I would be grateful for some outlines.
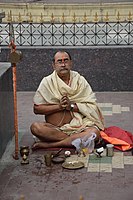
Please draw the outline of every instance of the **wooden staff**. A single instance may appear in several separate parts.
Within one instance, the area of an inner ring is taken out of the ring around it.
[[[17,159],[18,159],[18,153],[19,149],[18,145],[19,147],[18,142],[18,122],[17,107],[17,94],[16,90],[17,92],[16,87],[16,64],[14,63],[12,67],[13,79],[13,87],[14,101],[14,124],[15,138],[15,151],[14,158]]]
[[[14,105],[14,124],[15,140],[15,151],[13,155],[13,158],[17,160],[18,158],[19,160],[18,151],[19,153],[18,136],[18,121],[17,106],[17,82],[16,67],[16,63],[20,60],[20,56],[18,52],[16,50],[16,44],[15,46],[14,41],[11,41],[10,45],[8,46],[11,47],[11,52],[9,58],[10,61],[12,65],[13,82],[13,89]]]

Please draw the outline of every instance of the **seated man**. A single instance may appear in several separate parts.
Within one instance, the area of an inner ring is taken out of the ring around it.
[[[63,51],[59,51],[55,54],[52,65],[54,70],[52,74],[48,76],[43,78],[35,94],[34,99],[34,113],[46,116],[45,117],[45,122],[34,122],[31,126],[31,131],[33,135],[37,137],[40,141],[35,143],[32,148],[35,149],[41,148],[62,147],[72,147],[72,141],[78,138],[81,138],[87,135],[89,137],[92,133],[96,133],[97,136],[95,140],[99,141],[100,130],[104,130],[103,117],[101,112],[96,103],[96,99],[94,94],[90,86],[83,76],[82,76],[77,72],[71,70],[72,66],[72,62],[70,54]]]

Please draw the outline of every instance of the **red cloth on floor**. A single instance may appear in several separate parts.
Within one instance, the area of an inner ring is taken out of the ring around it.
[[[115,126],[110,126],[112,127],[105,128],[104,131],[102,131],[100,132],[101,136],[105,141],[114,145],[114,148],[118,149],[122,151],[124,151],[129,150],[133,148],[133,135],[132,133]]]

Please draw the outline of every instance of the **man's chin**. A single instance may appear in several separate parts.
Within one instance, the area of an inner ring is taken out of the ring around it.
[[[63,69],[65,70],[61,70],[56,73],[61,77],[62,76],[66,76],[70,74],[70,71],[67,69]]]
[[[62,74],[68,74],[69,73],[68,69],[64,69],[59,72]]]

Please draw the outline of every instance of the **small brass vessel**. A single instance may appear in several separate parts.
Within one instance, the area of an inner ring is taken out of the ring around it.
[[[22,158],[21,164],[23,165],[24,164],[29,164],[29,160],[28,159],[29,153],[30,151],[29,146],[21,146],[20,149],[20,154]]]
[[[44,155],[45,165],[49,167],[51,166],[52,156],[52,154],[50,153],[46,153],[48,154]]]

